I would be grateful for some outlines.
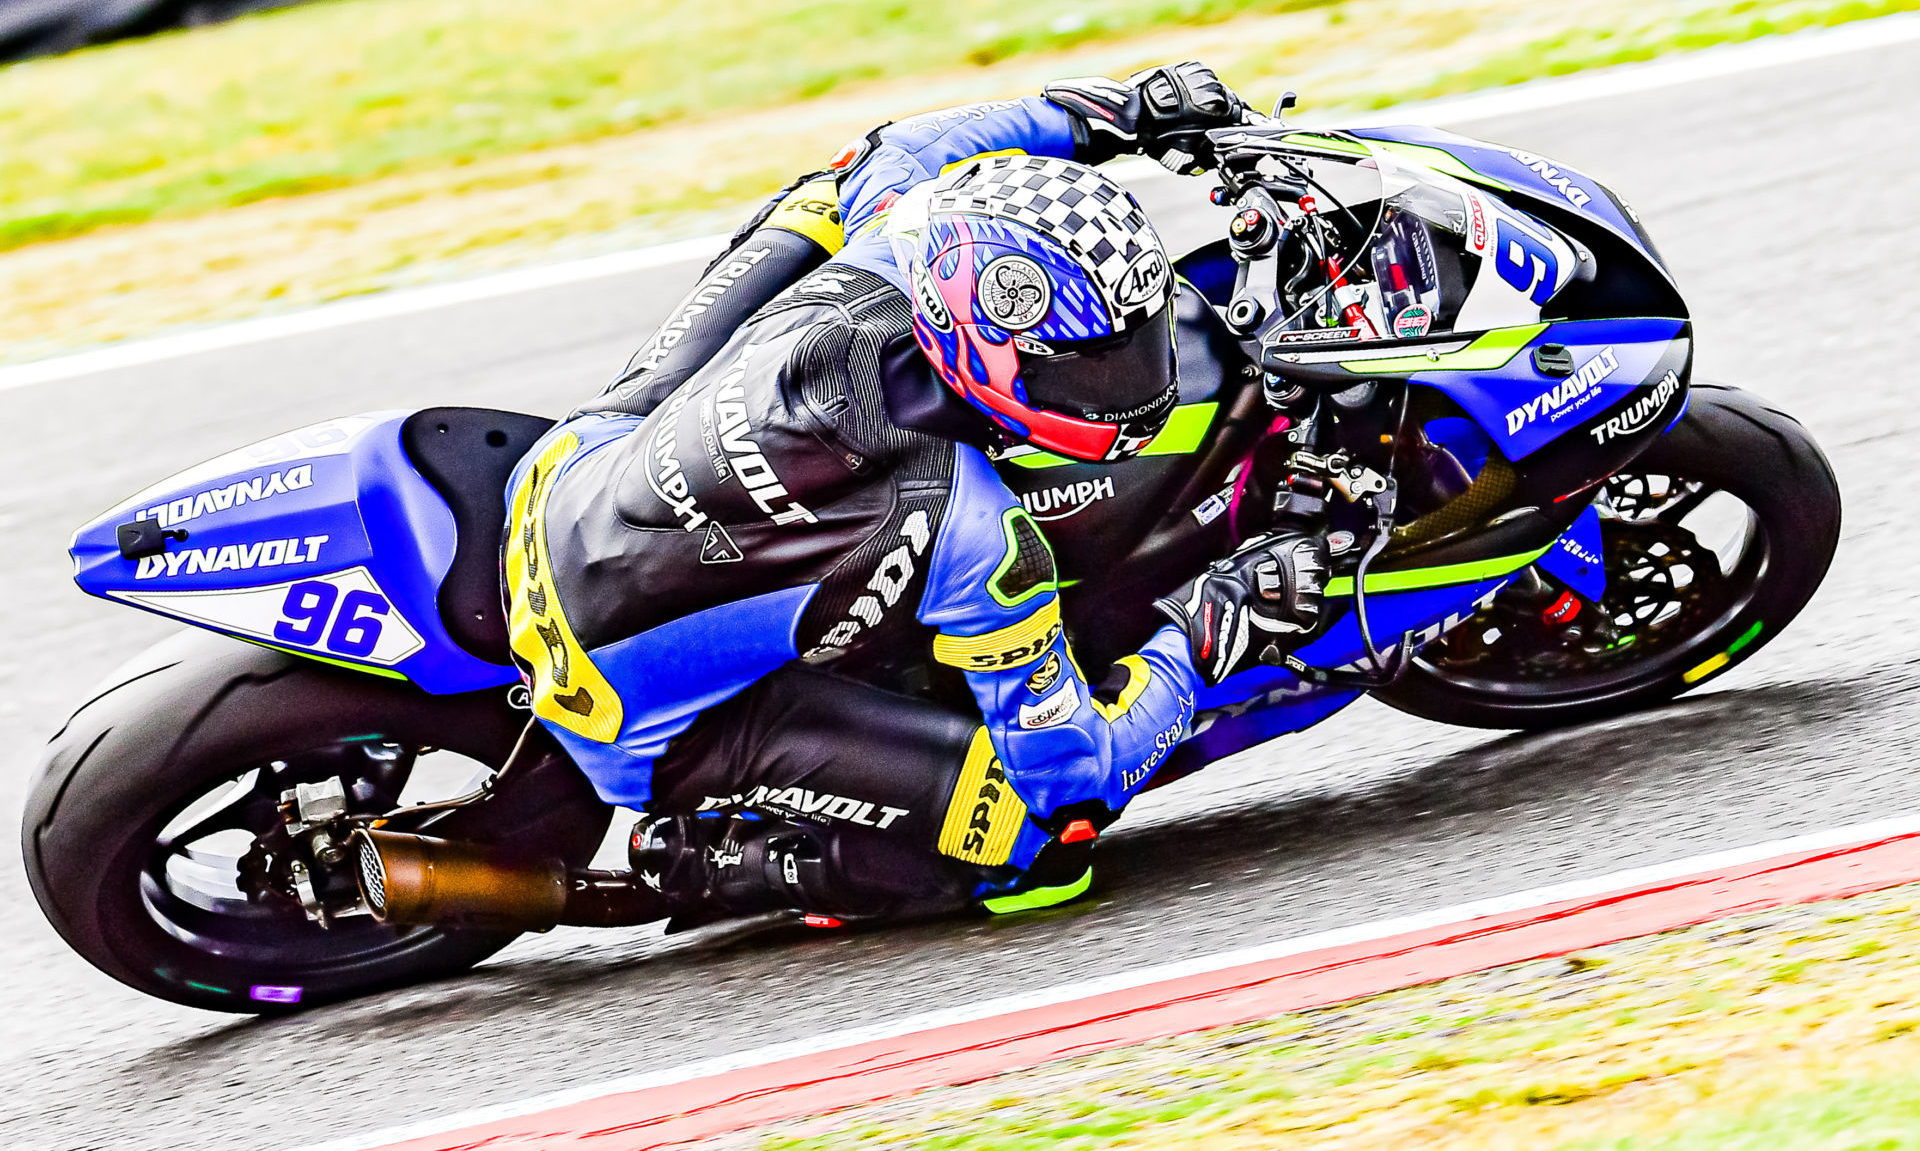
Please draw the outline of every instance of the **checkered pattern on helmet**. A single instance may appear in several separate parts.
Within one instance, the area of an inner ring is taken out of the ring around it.
[[[975,213],[1019,223],[1060,241],[1080,262],[1108,302],[1116,330],[1128,330],[1156,312],[1165,298],[1155,298],[1125,309],[1117,304],[1123,276],[1139,257],[1150,251],[1164,252],[1164,246],[1132,195],[1108,178],[1085,165],[1048,157],[999,155],[982,162],[978,168],[964,166],[947,177],[958,184],[934,191],[928,213]]]

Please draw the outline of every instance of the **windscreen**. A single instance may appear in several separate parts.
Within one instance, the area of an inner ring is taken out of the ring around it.
[[[1305,196],[1279,204],[1291,231],[1276,286],[1287,313],[1265,329],[1269,340],[1281,344],[1416,339],[1438,333],[1480,331],[1538,321],[1543,307],[1590,259],[1551,226],[1480,189],[1373,142],[1334,133],[1289,133],[1276,142],[1259,170],[1279,183],[1307,189]]]

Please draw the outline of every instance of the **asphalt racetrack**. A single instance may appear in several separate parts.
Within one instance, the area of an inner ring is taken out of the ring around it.
[[[283,1148],[977,999],[1919,809],[1920,635],[1919,372],[1910,349],[1920,326],[1920,130],[1920,45],[1906,44],[1460,126],[1465,130],[1570,162],[1611,183],[1637,205],[1696,311],[1700,378],[1742,384],[1801,416],[1835,461],[1848,505],[1841,550],[1826,586],[1793,628],[1739,670],[1669,707],[1606,724],[1526,738],[1442,727],[1365,702],[1316,730],[1262,747],[1140,801],[1104,844],[1096,898],[1040,917],[723,946],[661,939],[655,928],[529,937],[464,978],[267,1022],[191,1011],[148,999],[95,972],[55,937],[29,896],[15,850],[0,852],[0,1139],[4,1148]],[[560,414],[611,375],[697,270],[680,265],[0,393],[6,656],[0,658],[0,811],[14,828],[37,750],[97,678],[173,625],[78,593],[63,552],[72,528],[147,482],[233,447],[327,416],[365,410],[466,403]],[[1176,239],[1201,240],[1213,225],[1197,210],[1205,184],[1155,181],[1149,207]]]

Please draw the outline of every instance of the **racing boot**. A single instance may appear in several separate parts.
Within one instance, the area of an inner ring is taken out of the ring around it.
[[[683,915],[699,907],[705,898],[710,868],[706,856],[710,841],[718,838],[727,820],[686,816],[645,816],[635,824],[629,839],[629,864],[636,884],[660,895],[671,915]]]
[[[1209,685],[1217,685],[1230,676],[1262,665],[1277,665],[1311,636],[1322,617],[1322,600],[1331,561],[1325,532],[1268,534],[1249,541],[1229,557],[1212,563],[1179,592],[1156,601],[1155,606],[1187,630],[1193,665]]]
[[[859,828],[813,826],[772,819],[678,817],[643,821],[633,836],[633,868],[641,883],[651,886],[656,882],[675,914],[669,931],[683,930],[720,919],[783,911],[831,921],[894,919],[940,914],[966,906],[979,878],[979,869],[907,846],[895,837]]]
[[[1093,879],[1092,856],[1101,830],[1118,816],[1099,801],[1089,801],[1058,810],[1041,824],[1051,835],[1027,868],[1011,878],[982,888],[978,905],[993,915],[1055,907],[1080,898],[1091,888]]]

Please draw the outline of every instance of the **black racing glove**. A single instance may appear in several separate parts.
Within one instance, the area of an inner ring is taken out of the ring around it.
[[[1210,168],[1214,158],[1204,131],[1241,123],[1245,104],[1205,65],[1192,61],[1137,72],[1124,83],[1101,77],[1056,81],[1043,88],[1042,96],[1073,114],[1080,160],[1098,164],[1122,154],[1139,152],[1149,155],[1176,173],[1192,175]]]
[[[1257,537],[1228,558],[1214,562],[1179,593],[1157,600],[1155,606],[1187,630],[1193,665],[1209,685],[1216,685],[1230,676],[1258,666],[1279,664],[1286,654],[1298,647],[1319,623],[1329,556],[1325,535],[1289,533]]]

